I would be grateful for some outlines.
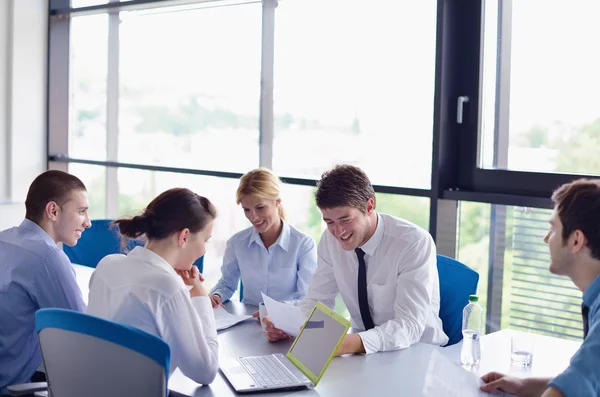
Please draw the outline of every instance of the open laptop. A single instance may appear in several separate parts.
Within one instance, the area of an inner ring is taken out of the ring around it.
[[[345,319],[323,304],[318,302],[305,322],[294,342],[285,356],[281,354],[232,358],[225,361],[220,366],[221,370],[232,386],[238,392],[256,392],[268,390],[291,390],[311,388],[315,387],[321,378],[351,325],[349,321]]]

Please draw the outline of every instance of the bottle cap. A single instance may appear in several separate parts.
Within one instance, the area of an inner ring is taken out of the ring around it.
[[[470,295],[469,298],[469,302],[478,302],[478,296],[476,295]]]

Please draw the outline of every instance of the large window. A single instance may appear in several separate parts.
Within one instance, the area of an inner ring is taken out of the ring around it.
[[[440,254],[456,257],[480,274],[478,293],[486,314],[488,332],[508,327],[573,339],[582,337],[578,307],[582,295],[567,279],[548,272],[550,257],[543,241],[552,204],[550,194],[559,185],[581,176],[600,175],[600,161],[594,153],[600,148],[600,59],[594,51],[600,39],[600,3],[594,0],[465,1],[383,0],[372,4],[363,0],[172,0],[117,1],[71,0],[72,11],[63,0],[50,2],[49,74],[49,167],[67,169],[86,183],[93,219],[135,215],[156,195],[173,186],[185,186],[212,199],[220,212],[206,258],[205,274],[210,286],[218,279],[225,243],[235,232],[250,226],[234,197],[240,175],[256,167],[269,167],[285,181],[281,195],[290,223],[318,242],[326,227],[313,198],[321,173],[338,162],[362,166],[375,186],[378,211],[404,218],[430,231]],[[348,314],[340,300],[336,310]]]
[[[559,1],[532,0],[528,1],[495,1],[485,1],[485,18],[483,64],[483,97],[481,166],[487,168],[580,174],[600,174],[600,161],[596,154],[600,147],[600,60],[593,48],[597,48],[600,28],[597,22],[600,11],[600,3],[593,0]]]
[[[337,163],[351,163],[363,167],[370,175],[374,184],[423,188],[430,188],[434,92],[436,1],[413,1],[384,0],[371,7],[363,1],[333,0],[290,0],[280,3],[276,10],[275,53],[274,153],[273,166],[278,173],[291,176],[318,178],[323,170]]]

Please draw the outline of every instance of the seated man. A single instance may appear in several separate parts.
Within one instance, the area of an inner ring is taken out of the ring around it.
[[[85,185],[76,177],[62,171],[50,170],[39,175],[30,186],[25,202],[26,212],[25,218],[19,226],[0,232],[0,394],[7,394],[7,385],[29,382],[36,373],[34,381],[42,379],[36,372],[42,361],[35,329],[35,312],[41,308],[63,308],[84,312],[86,307],[76,280],[74,270],[68,258],[57,244],[62,243],[72,246],[76,244],[84,229],[92,226],[88,217],[88,201]]]
[[[366,174],[359,168],[348,165],[340,165],[323,174],[315,194],[316,202],[329,229],[323,233],[317,250],[318,264],[306,297],[298,303],[306,315],[319,300],[333,309],[336,297],[340,294],[351,316],[353,327],[365,330],[359,333],[346,335],[336,354],[359,353],[369,353],[407,348],[418,341],[442,346],[449,340],[443,331],[439,315],[440,299],[435,244],[427,231],[405,220],[375,211],[376,201],[373,187]],[[273,341],[290,337],[265,318],[267,339]]]
[[[600,179],[582,179],[562,186],[555,191],[552,198],[556,206],[550,220],[550,229],[544,240],[548,244],[551,260],[549,269],[552,274],[567,275],[583,293],[582,313],[583,317],[584,341],[580,348],[573,357],[568,368],[554,379],[542,378],[517,379],[497,373],[489,373],[482,378],[485,384],[480,388],[484,391],[501,390],[517,396],[569,397],[582,396],[598,396],[600,391],[600,371],[598,367],[600,363]]]

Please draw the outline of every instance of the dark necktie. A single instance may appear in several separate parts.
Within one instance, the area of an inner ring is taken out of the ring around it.
[[[361,248],[356,248],[355,251],[357,255],[359,264],[358,271],[358,297],[359,305],[361,316],[365,329],[368,330],[374,328],[374,325],[369,308],[368,299],[367,287],[366,266],[364,258],[365,253]]]
[[[589,328],[588,319],[589,311],[589,307],[582,303],[581,307],[582,311],[583,324],[584,338],[584,340],[587,336]]]

